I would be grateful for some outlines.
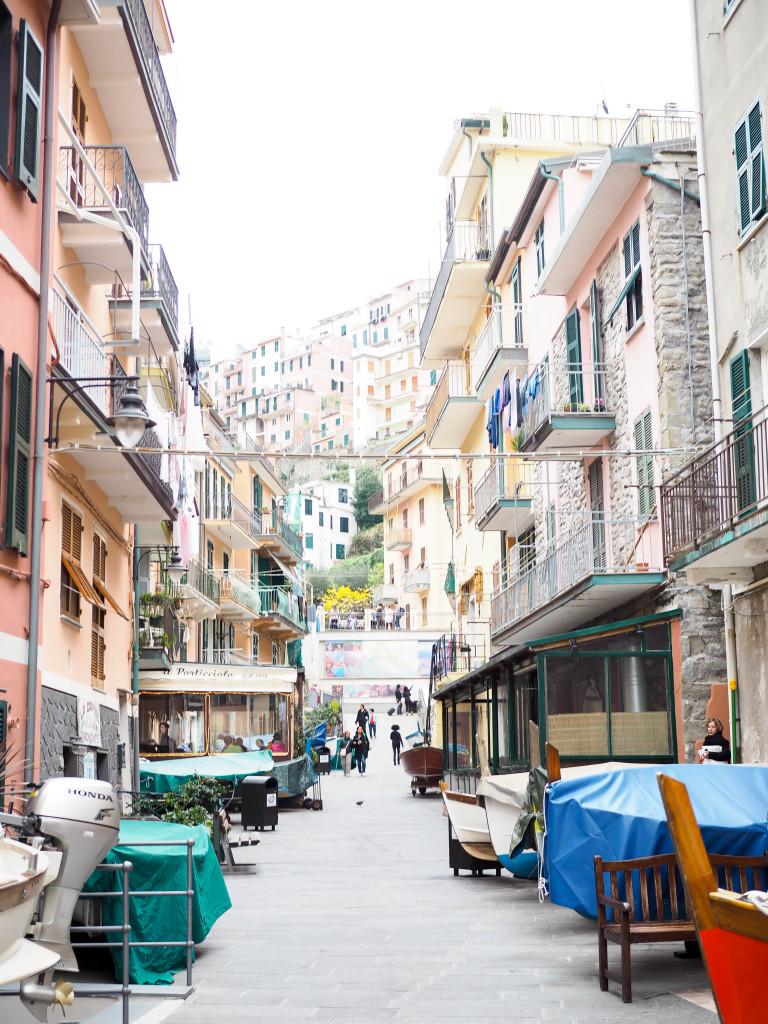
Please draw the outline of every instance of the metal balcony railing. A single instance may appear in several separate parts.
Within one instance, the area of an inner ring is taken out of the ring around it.
[[[534,496],[534,466],[532,462],[515,459],[493,460],[493,462],[474,490],[474,510],[477,519],[483,518],[495,503],[502,499],[524,501],[532,501]]]
[[[260,611],[264,614],[269,615],[276,614],[295,625],[301,629],[306,629],[306,618],[300,609],[298,597],[289,590],[278,586],[271,587],[259,587]]]
[[[68,195],[74,205],[85,210],[109,210],[108,202],[97,184],[97,180],[104,186],[115,206],[121,211],[138,234],[143,251],[148,253],[148,206],[126,148],[122,146],[84,146],[85,161],[72,146],[62,146],[59,151],[59,167],[61,179],[67,182]]]
[[[768,506],[768,410],[763,409],[752,418],[742,421],[733,431],[687,465],[663,484],[661,490],[661,504],[666,559],[672,560],[691,549],[696,550],[705,542],[733,528],[746,517]]]
[[[379,490],[371,495],[368,500],[368,509],[370,513],[385,501],[391,499],[422,478],[428,479],[425,475],[424,467],[422,461],[417,461],[414,465],[406,467],[401,473],[388,474],[384,486]]]
[[[454,264],[466,262],[486,262],[490,260],[491,252],[487,226],[473,222],[463,222],[455,221],[451,227],[447,244],[420,332],[420,347],[422,356],[446,290]]]
[[[233,570],[220,570],[215,572],[221,589],[221,601],[230,600],[249,610],[256,618],[261,610],[260,598],[258,590],[251,586],[250,580]]]
[[[486,659],[486,650],[485,635],[444,634],[433,646],[430,669],[430,681],[433,688],[439,684],[441,680],[453,673],[466,673],[482,664]],[[482,625],[487,626],[487,619]]]
[[[519,447],[523,446],[554,413],[572,414],[586,416],[610,411],[607,397],[607,373],[603,364],[557,364],[543,363],[535,367],[530,367],[520,384],[521,404],[523,423],[518,439]]]
[[[191,558],[188,563],[187,571],[174,591],[175,595],[182,597],[187,588],[195,592],[217,607],[220,606],[221,585],[214,572],[203,566],[199,559]]]
[[[664,110],[653,110],[641,109],[636,111],[619,142],[619,146],[631,146],[652,145],[655,149],[674,150],[695,150],[695,116],[693,112],[683,111],[671,107]]]
[[[149,245],[150,277],[141,284],[141,298],[146,299],[159,298],[165,306],[174,327],[178,328],[178,287],[172,274],[164,251],[162,246],[156,243]]]
[[[385,545],[388,550],[412,546],[412,530],[406,526],[386,531]]]
[[[477,390],[480,382],[500,349],[522,348],[524,344],[523,320],[524,306],[519,303],[498,303],[494,302],[486,322],[475,345],[472,357],[471,380],[470,386],[473,392]]]
[[[255,541],[261,537],[261,522],[241,501],[229,492],[217,494],[213,492],[205,493],[204,506],[204,518],[211,520],[229,520],[233,522],[248,536]]]
[[[461,360],[450,360],[446,364],[438,380],[426,410],[426,435],[428,440],[432,435],[449,400],[453,398],[464,398],[469,397],[469,369],[468,364]]]
[[[528,142],[551,142],[585,145],[616,146],[627,128],[627,119],[578,115],[508,112],[502,114],[501,133],[503,138]]]
[[[493,593],[491,601],[491,633],[495,635],[552,601],[564,592],[590,575],[632,574],[640,572],[663,572],[663,558],[653,525],[656,521],[630,517],[614,517],[607,513],[586,513],[583,523],[550,549],[540,554],[517,546],[523,565],[501,571],[501,584]],[[515,572],[505,584],[506,571]]]
[[[53,328],[59,352],[60,365],[72,378],[80,380],[91,377],[103,377],[108,375],[107,352],[102,338],[82,311],[75,311],[60,290],[56,288],[53,293],[53,306],[52,310]],[[87,389],[88,396],[103,410],[107,410],[107,390],[105,384],[98,384]],[[57,284],[63,287],[57,277]]]
[[[176,142],[177,120],[153,35],[151,25],[142,0],[122,0],[122,5],[128,14],[145,68],[147,78],[162,119],[172,149],[175,154]]]
[[[297,530],[296,530],[288,524],[279,510],[273,509],[271,513],[270,527],[267,532],[278,535],[295,554],[301,556],[302,552],[302,545],[301,538]]]

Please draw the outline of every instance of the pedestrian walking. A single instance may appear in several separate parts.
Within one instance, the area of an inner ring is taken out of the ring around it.
[[[344,775],[349,777],[351,769],[351,764],[354,752],[351,743],[350,731],[346,730],[339,745],[339,752]]]
[[[364,776],[366,769],[366,762],[370,747],[368,740],[361,726],[358,726],[356,733],[351,742],[357,764],[359,774]]]
[[[330,615],[330,629],[339,629],[339,608],[335,605],[331,608]]]
[[[375,619],[375,629],[384,629],[384,612],[383,607],[380,603],[376,608],[374,613]]]
[[[371,708],[369,714],[368,726],[368,730],[370,738],[376,738],[376,725],[373,708]]]
[[[400,715],[402,714],[402,700],[403,696],[400,684],[397,684],[395,691],[395,697],[397,710],[397,714]]]
[[[412,709],[411,702],[410,688],[408,686],[404,686],[403,691],[403,698],[405,706],[405,713],[410,714]]]
[[[369,719],[369,715],[363,704],[361,702],[360,708],[356,716],[355,722],[356,726],[362,728],[364,734],[366,734]]]
[[[393,724],[390,736],[393,752],[393,765],[400,765],[400,751],[403,745],[403,738],[398,724]]]
[[[384,629],[390,630],[394,628],[394,610],[392,606],[388,605],[384,611]]]

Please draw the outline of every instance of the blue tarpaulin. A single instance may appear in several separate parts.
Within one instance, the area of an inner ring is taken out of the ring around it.
[[[596,918],[594,856],[598,854],[606,860],[623,860],[673,851],[657,780],[659,771],[685,783],[708,852],[746,856],[761,856],[768,848],[768,767],[749,765],[686,765],[642,766],[558,781],[548,787],[546,802],[546,832],[544,866],[552,902],[575,910],[587,917]]]

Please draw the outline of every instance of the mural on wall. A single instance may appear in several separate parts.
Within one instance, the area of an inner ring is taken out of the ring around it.
[[[364,680],[382,679],[405,680],[417,677],[428,678],[430,671],[432,641],[411,640],[400,643],[346,640],[344,641],[325,641],[325,679]],[[374,695],[387,696],[394,694],[395,685],[384,684],[387,692]],[[375,687],[368,687],[365,692],[371,692]]]

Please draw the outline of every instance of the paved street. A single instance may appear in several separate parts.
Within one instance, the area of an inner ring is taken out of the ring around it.
[[[454,877],[447,864],[447,825],[438,796],[412,797],[403,770],[392,766],[388,719],[383,718],[366,777],[334,775],[323,780],[323,811],[294,810],[281,813],[276,831],[263,833],[261,844],[238,859],[255,863],[226,876],[234,906],[216,925],[199,951],[194,971],[195,994],[165,1018],[173,1024],[221,1024],[222,1014],[242,1020],[350,1024],[372,1021],[486,1024],[490,1021],[647,1021],[712,1024],[717,1015],[673,993],[692,989],[694,997],[710,999],[701,963],[673,959],[671,945],[635,950],[634,1003],[624,1006],[616,989],[603,995],[597,985],[595,926],[572,912],[538,902],[535,884],[508,876]]]

